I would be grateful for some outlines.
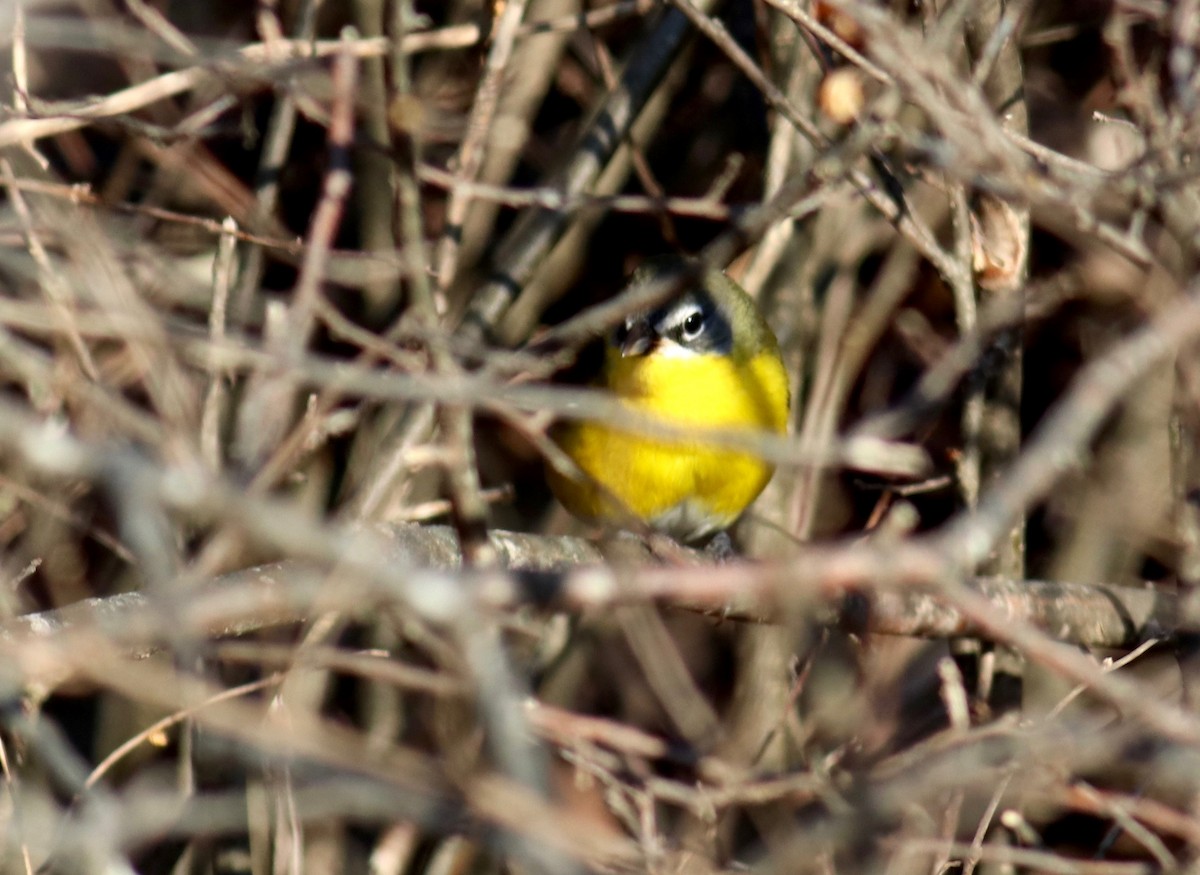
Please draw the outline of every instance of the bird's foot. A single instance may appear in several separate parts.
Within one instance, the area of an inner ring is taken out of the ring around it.
[[[704,547],[704,554],[716,564],[726,564],[736,559],[738,555],[733,543],[732,539],[727,531],[722,530],[716,533]]]

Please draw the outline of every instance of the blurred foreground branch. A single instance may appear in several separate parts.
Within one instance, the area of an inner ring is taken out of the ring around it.
[[[605,609],[625,604],[654,603],[699,611],[724,618],[765,623],[795,617],[796,603],[806,606],[813,621],[870,633],[937,638],[988,634],[972,617],[914,578],[900,586],[884,586],[847,568],[864,566],[849,555],[868,548],[856,545],[802,549],[794,559],[776,564],[702,565],[702,554],[680,550],[698,564],[672,567],[652,562],[620,569],[602,565],[602,551],[587,539],[492,531],[489,537],[508,574],[460,571],[461,558],[452,527],[410,525],[377,528],[389,550],[386,561],[409,569],[402,592],[298,560],[286,560],[228,574],[171,599],[171,611],[164,611],[156,597],[139,592],[92,599],[65,608],[18,617],[0,624],[0,638],[12,645],[29,636],[46,637],[85,627],[111,631],[139,654],[149,654],[164,637],[181,630],[166,626],[183,617],[186,634],[226,637],[305,621],[331,609],[366,618],[386,604],[408,603],[437,620],[448,588],[460,588],[476,605],[493,610],[510,610],[525,606],[571,612]],[[1200,631],[1200,606],[1194,599],[1148,584],[1140,587],[976,577],[966,585],[991,603],[998,618],[1030,624],[1063,641],[1087,647],[1130,648],[1151,639],[1165,640]],[[630,537],[644,560],[651,559],[643,544]]]

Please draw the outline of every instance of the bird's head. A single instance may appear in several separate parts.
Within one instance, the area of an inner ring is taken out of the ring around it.
[[[710,269],[700,274],[698,281],[686,286],[681,293],[660,307],[628,316],[613,332],[610,345],[621,357],[654,356],[681,358],[716,355],[749,358],[759,353],[777,349],[775,338],[760,315],[754,302],[740,286],[719,271]],[[667,256],[647,261],[634,275],[630,286],[645,285],[688,270],[688,263],[680,257]]]

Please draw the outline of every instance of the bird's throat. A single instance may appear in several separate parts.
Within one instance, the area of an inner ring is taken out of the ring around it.
[[[782,432],[786,426],[788,391],[786,374],[778,357],[764,354],[747,359],[713,354],[680,358],[650,354],[643,356],[609,357],[606,368],[606,386],[619,397],[637,409],[673,422],[712,427],[741,428]]]

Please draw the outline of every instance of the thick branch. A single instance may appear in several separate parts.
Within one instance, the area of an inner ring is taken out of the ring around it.
[[[29,637],[50,637],[83,627],[110,630],[136,653],[150,653],[170,631],[165,625],[182,616],[190,634],[230,636],[303,621],[321,611],[336,609],[366,617],[385,605],[405,604],[437,619],[458,596],[442,597],[461,586],[480,607],[503,611],[523,605],[573,612],[651,601],[751,622],[795,617],[797,599],[805,610],[799,615],[823,624],[841,624],[863,632],[936,638],[984,634],[978,626],[930,587],[921,586],[920,558],[914,553],[890,570],[905,569],[907,579],[901,587],[879,587],[873,574],[880,551],[859,545],[806,549],[785,564],[667,567],[650,563],[633,569],[604,566],[596,546],[584,539],[492,532],[492,543],[509,573],[449,573],[460,567],[461,557],[450,527],[409,525],[388,530],[389,560],[413,570],[401,592],[344,572],[331,574],[308,562],[289,560],[228,574],[186,595],[167,612],[148,596],[136,593],[87,600],[63,609],[17,617],[0,625],[0,638],[12,644]],[[1038,627],[1054,637],[1080,646],[1126,648],[1150,639],[1200,632],[1200,614],[1178,595],[1160,588],[977,578],[968,585],[994,604],[996,615]],[[926,564],[931,573],[941,565],[931,555]]]

